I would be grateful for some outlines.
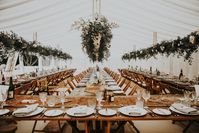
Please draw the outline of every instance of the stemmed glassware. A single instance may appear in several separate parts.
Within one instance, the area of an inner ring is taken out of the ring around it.
[[[7,98],[7,90],[5,89],[0,89],[1,100],[0,98],[1,102],[1,107],[3,110],[3,108],[5,104],[5,102]]]
[[[65,96],[66,92],[64,91],[60,91],[58,94],[60,98],[61,104],[62,102],[62,107],[60,108],[64,109],[65,107],[64,106],[65,100]]]
[[[96,100],[94,100],[88,99],[88,106],[93,109],[95,109],[96,104]]]
[[[45,105],[45,103],[47,99],[47,93],[45,92],[41,92],[40,94],[39,92],[39,96],[41,103],[42,101],[43,108]]]
[[[145,90],[142,95],[143,99],[144,97],[145,102],[149,101],[147,100],[150,99],[150,91],[149,90]]]
[[[98,103],[98,107],[99,109],[101,105],[101,101],[103,98],[103,93],[104,92],[100,91],[96,93],[96,98]]]
[[[137,100],[141,100],[142,94],[141,90],[137,90],[136,94],[137,92]]]

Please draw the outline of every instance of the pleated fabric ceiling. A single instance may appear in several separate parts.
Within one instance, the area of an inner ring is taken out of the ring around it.
[[[182,37],[185,36],[191,32],[199,29],[199,0],[101,0],[101,14],[107,17],[111,21],[117,22],[120,26],[119,28],[113,30],[113,38],[111,44],[111,56],[106,63],[118,66],[122,64],[121,58],[122,54],[129,51],[146,47],[151,46],[153,42],[153,37],[152,39],[153,32],[157,32],[157,39],[158,41],[174,39],[178,36]],[[86,66],[88,64],[89,60],[85,54],[81,51],[81,40],[79,31],[71,30],[71,24],[80,18],[92,18],[92,4],[93,0],[0,0],[0,31],[6,31],[13,30],[13,31],[26,39],[31,41],[33,38],[33,32],[37,32],[39,41],[44,45],[50,45],[61,49],[71,54],[74,58],[73,63],[75,67],[79,64]]]

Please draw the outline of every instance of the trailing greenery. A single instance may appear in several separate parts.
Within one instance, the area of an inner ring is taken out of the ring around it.
[[[5,32],[0,32],[0,46],[1,58],[0,63],[5,63],[7,56],[10,51],[19,51],[23,54],[29,54],[36,53],[43,56],[52,56],[63,59],[67,60],[68,59],[72,59],[72,57],[68,54],[63,52],[63,51],[50,47],[45,46],[41,46],[39,42],[32,41],[34,42],[29,41],[29,42],[24,39],[23,38],[19,36],[15,33],[11,31],[11,33]]]
[[[91,61],[93,62],[98,61],[96,62],[101,62],[105,59],[106,61],[110,55],[109,49],[110,47],[110,43],[113,36],[111,30],[113,28],[117,27],[119,26],[115,23],[109,23],[107,19],[103,16],[101,16],[92,21],[90,20],[84,21],[86,20],[80,19],[79,21],[75,21],[72,25],[73,28],[81,31],[82,47],[83,51],[87,54]],[[100,48],[96,48],[95,42],[97,37],[98,41],[100,40],[99,47]]]
[[[183,56],[185,61],[188,61],[190,65],[192,63],[192,59],[191,55],[196,52],[198,51],[199,41],[199,31],[195,31],[183,38],[178,37],[177,39],[170,41],[163,41],[154,46],[147,48],[139,50],[126,53],[122,56],[122,60],[127,60],[148,59],[152,57],[156,57],[157,53],[158,54],[164,55],[168,57],[170,55],[177,55],[177,57]]]

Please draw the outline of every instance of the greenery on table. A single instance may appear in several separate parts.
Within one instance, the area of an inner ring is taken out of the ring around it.
[[[196,31],[191,33],[185,37],[181,38],[179,36],[177,39],[170,41],[163,41],[154,46],[147,48],[139,50],[126,53],[122,56],[122,60],[127,60],[148,59],[154,57],[159,54],[164,55],[168,57],[170,55],[177,55],[177,57],[183,56],[185,61],[188,61],[190,65],[192,62],[192,58],[191,56],[192,54],[197,52],[198,51],[199,41],[199,31]]]

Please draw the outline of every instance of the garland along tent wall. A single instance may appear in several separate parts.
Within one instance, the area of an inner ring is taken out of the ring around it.
[[[166,0],[162,1],[158,0],[141,0],[137,1],[133,0],[101,0],[101,14],[105,16],[110,20],[118,23],[120,27],[113,30],[113,37],[111,41],[110,56],[108,60],[103,63],[103,65],[107,65],[113,68],[127,67],[129,65],[138,66],[149,69],[151,65],[155,71],[155,68],[167,72],[178,74],[181,67],[184,71],[190,78],[199,74],[197,70],[199,63],[197,53],[193,54],[193,58],[191,67],[187,62],[184,63],[183,59],[178,59],[175,57],[159,57],[157,60],[152,58],[147,61],[145,60],[124,62],[120,59],[124,53],[132,51],[134,49],[138,50],[142,48],[146,48],[152,46],[153,39],[152,38],[152,33],[157,31],[157,41],[160,42],[164,40],[175,40],[178,36],[182,38],[199,29],[199,0]],[[43,1],[35,0],[0,0],[0,31],[7,31],[11,30],[28,40],[32,40],[33,31],[38,33],[38,41],[48,45],[56,44],[51,47],[56,47],[61,49],[73,56],[72,62],[68,64],[68,66],[77,68],[84,69],[92,64],[87,57],[82,51],[80,33],[77,31],[71,31],[71,24],[80,18],[92,18],[92,0],[41,0]]]

